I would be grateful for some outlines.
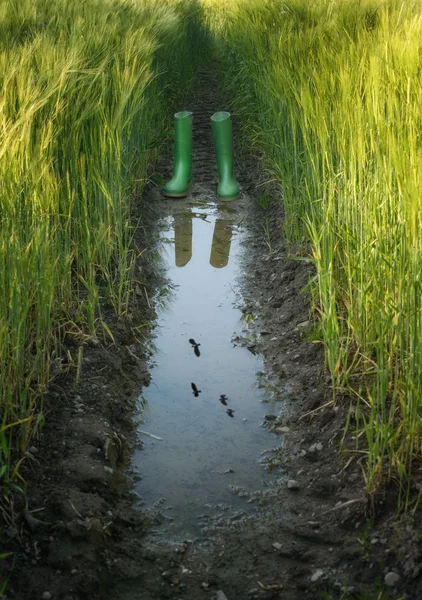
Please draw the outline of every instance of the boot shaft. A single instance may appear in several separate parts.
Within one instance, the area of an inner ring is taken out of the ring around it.
[[[229,112],[221,111],[214,114],[211,118],[211,124],[215,147],[219,180],[219,184],[217,190],[217,196],[222,200],[230,201],[239,198],[239,188],[233,174],[233,155],[232,124]]]
[[[192,153],[192,129],[193,113],[189,111],[183,111],[175,114],[175,146],[174,150],[175,158],[179,158],[191,161]]]
[[[164,187],[163,192],[164,196],[178,198],[183,197],[187,195],[191,177],[192,165],[192,119],[193,113],[189,111],[183,111],[175,114],[175,126],[174,163],[173,177]]]

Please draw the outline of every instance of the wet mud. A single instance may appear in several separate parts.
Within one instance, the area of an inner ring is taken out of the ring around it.
[[[409,518],[404,522],[379,505],[376,519],[370,520],[369,504],[363,493],[362,471],[357,454],[339,453],[349,401],[333,403],[323,355],[309,311],[308,283],[313,274],[312,263],[293,259],[280,236],[281,206],[278,189],[272,190],[269,207],[259,207],[263,170],[256,158],[238,158],[235,171],[242,190],[241,199],[229,205],[215,202],[217,178],[210,126],[210,115],[227,107],[218,92],[216,71],[203,70],[188,107],[194,111],[194,166],[192,192],[186,200],[162,199],[159,186],[149,186],[136,208],[144,219],[135,244],[146,249],[139,261],[135,297],[127,317],[119,321],[106,317],[116,342],[91,341],[84,346],[83,376],[76,386],[71,376],[56,380],[45,400],[47,424],[26,462],[27,498],[16,493],[2,510],[2,547],[14,554],[1,561],[1,574],[12,573],[5,597],[10,600],[83,600],[87,599],[146,600],[224,600],[322,598],[403,598],[418,598],[422,560],[417,525]],[[171,148],[157,166],[164,180],[171,174]],[[68,340],[70,354],[78,351],[72,340]]]

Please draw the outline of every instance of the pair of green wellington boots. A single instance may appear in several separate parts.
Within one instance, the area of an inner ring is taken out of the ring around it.
[[[215,147],[219,180],[217,191],[217,197],[224,201],[231,201],[239,198],[239,188],[233,174],[233,158],[232,125],[229,112],[222,111],[214,114],[211,118],[211,124]],[[175,114],[175,135],[174,170],[172,179],[164,186],[163,196],[173,198],[182,198],[187,195],[191,178],[192,164],[192,112],[184,111]]]

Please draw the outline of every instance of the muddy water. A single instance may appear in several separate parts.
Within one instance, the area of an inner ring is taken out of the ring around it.
[[[180,209],[162,223],[160,246],[168,271],[172,291],[159,310],[151,385],[142,392],[143,414],[138,434],[145,447],[135,453],[134,462],[142,478],[136,487],[146,507],[160,509],[166,517],[159,529],[163,535],[174,538],[200,535],[204,514],[212,515],[217,505],[225,505],[242,510],[254,510],[244,497],[239,497],[237,488],[262,489],[263,481],[272,477],[261,465],[262,453],[274,445],[274,435],[263,429],[265,415],[276,410],[268,401],[265,389],[257,385],[263,368],[262,358],[232,342],[234,334],[244,335],[245,324],[238,306],[240,297],[235,285],[241,268],[242,232],[235,209],[226,207],[218,208],[214,203],[188,208],[179,202]],[[227,398],[227,407],[218,400],[223,393]],[[199,344],[196,354],[190,338]],[[201,392],[197,395],[192,391],[192,383]],[[146,434],[158,436],[160,441]],[[226,412],[233,409],[232,417]]]

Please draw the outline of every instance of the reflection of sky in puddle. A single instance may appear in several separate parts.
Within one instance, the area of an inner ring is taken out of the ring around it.
[[[165,249],[169,276],[176,289],[166,309],[161,310],[158,319],[155,362],[150,386],[142,392],[151,409],[144,413],[144,424],[139,428],[160,437],[162,441],[141,435],[145,445],[144,450],[136,452],[134,460],[143,478],[136,487],[148,507],[164,496],[175,523],[168,535],[197,534],[196,516],[209,511],[204,504],[228,503],[245,509],[245,503],[229,490],[229,485],[242,486],[252,490],[260,488],[262,479],[269,476],[258,463],[260,454],[275,441],[261,429],[261,423],[270,406],[262,403],[265,391],[257,388],[256,373],[263,368],[262,359],[253,355],[245,348],[233,347],[231,340],[234,331],[239,329],[240,312],[232,306],[236,299],[232,285],[237,274],[239,253],[239,233],[229,220],[197,209],[194,216],[190,213],[174,218],[174,237],[169,223],[169,230],[162,232],[162,239],[168,240]],[[228,395],[228,408],[234,409],[234,418],[230,418],[219,399],[220,394]],[[200,357],[196,357],[189,341],[190,337],[200,344]],[[198,398],[194,397],[191,387],[193,381],[201,392]],[[234,473],[223,473],[232,468]]]

